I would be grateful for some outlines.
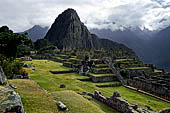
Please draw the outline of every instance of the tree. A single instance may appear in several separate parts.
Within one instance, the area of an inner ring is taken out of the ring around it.
[[[32,41],[26,37],[27,36],[21,34],[13,33],[13,31],[9,30],[10,29],[6,26],[2,26],[4,27],[0,27],[0,64],[2,67],[4,71],[4,72],[8,78],[10,78],[15,74],[19,74],[20,71],[22,66],[21,62],[19,60],[15,60],[15,59],[18,54],[23,52],[23,49],[25,52],[25,48],[24,50],[23,47],[30,46],[32,45]]]
[[[49,46],[54,46],[46,39],[41,39],[37,40],[34,44],[34,48],[37,50],[41,50],[39,49]]]
[[[32,41],[26,37],[26,36],[22,34],[18,34],[10,32],[1,32],[0,35],[0,54],[4,54],[6,57],[10,58],[14,57],[12,58],[16,58],[17,54],[17,52],[18,46],[24,44],[22,45],[26,45],[31,46],[32,45]]]

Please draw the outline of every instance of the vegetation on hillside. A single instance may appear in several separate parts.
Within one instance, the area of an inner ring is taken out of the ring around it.
[[[9,30],[10,29],[6,26],[2,26],[0,29],[0,64],[2,67],[4,71],[4,72],[8,78],[12,78],[10,77],[14,74],[19,74],[20,71],[22,66],[20,60],[15,60],[17,56],[29,55],[31,48],[30,48],[32,45],[32,41],[29,39],[24,35],[13,33],[13,31]]]

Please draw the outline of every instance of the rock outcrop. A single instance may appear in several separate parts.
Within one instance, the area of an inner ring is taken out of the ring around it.
[[[45,38],[46,39],[54,45],[55,45],[60,49],[66,48],[70,49],[78,49],[85,48],[89,49],[93,48],[98,50],[102,48],[109,50],[110,49],[119,49],[121,48],[125,50],[130,53],[134,53],[132,50],[125,46],[126,45],[116,43],[106,39],[102,39],[98,38],[95,34],[91,34],[88,30],[86,26],[82,23],[77,13],[74,9],[68,9],[65,11],[56,18],[55,22],[54,22],[49,30],[46,35]]]
[[[23,105],[22,104],[21,97],[12,89],[8,83],[8,81],[5,75],[1,66],[0,67],[0,113],[10,113],[8,112],[12,113],[10,112],[19,113],[24,113]]]
[[[0,85],[5,85],[3,84],[7,83],[7,79],[3,71],[1,65],[0,67]]]
[[[3,87],[5,88],[0,89],[0,112],[5,113],[11,112],[20,113],[24,113],[24,111],[21,99],[19,95],[14,91],[8,87]]]

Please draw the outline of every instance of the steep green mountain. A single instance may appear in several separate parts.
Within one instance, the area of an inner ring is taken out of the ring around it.
[[[101,39],[99,38],[95,35],[90,33],[87,28],[81,21],[77,13],[74,9],[68,9],[66,10],[56,18],[55,22],[54,22],[49,30],[46,35],[45,38],[46,39],[54,45],[56,45],[59,49],[68,48],[76,49],[85,48],[92,49],[90,48],[99,49],[103,48],[108,50],[112,48],[113,49],[119,49],[121,48],[125,50],[130,53],[134,53],[132,50],[125,46],[126,45],[116,43],[106,39]]]

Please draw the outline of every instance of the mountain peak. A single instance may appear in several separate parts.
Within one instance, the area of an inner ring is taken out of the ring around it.
[[[63,12],[72,13],[77,13],[76,10],[72,9],[73,8],[69,8]]]
[[[55,45],[60,49],[68,48],[69,49],[80,49],[84,48],[89,49],[93,48],[97,50],[104,48],[108,50],[112,48],[113,49],[118,49],[123,48],[129,52],[132,53],[134,52],[130,49],[124,46],[125,45],[118,44],[109,40],[103,40],[99,38],[95,35],[92,35],[84,24],[81,22],[79,17],[77,13],[74,9],[67,9],[55,19],[55,22],[54,22],[49,30],[46,35],[45,38],[46,39],[54,45]]]
[[[48,27],[42,27],[39,25],[34,25],[33,27],[23,32],[21,32],[21,34],[28,33],[28,35],[27,36],[34,42],[39,39],[45,38],[44,37],[48,30]]]
[[[65,48],[69,47],[68,46],[72,48],[72,45],[75,45],[73,44],[67,44],[72,42],[70,42],[71,39],[73,43],[74,42],[82,39],[89,38],[90,38],[90,34],[88,30],[83,24],[80,20],[80,19],[77,13],[74,9],[67,9],[57,17],[49,30],[46,35],[45,38],[49,40],[52,44],[57,45],[59,49]],[[75,44],[77,46],[74,48],[79,48],[80,45],[82,46],[81,48],[85,47],[85,44],[83,45]],[[86,42],[82,42],[84,43]]]
[[[63,13],[59,15],[57,19],[61,19],[66,20],[64,19],[72,21],[76,21],[80,22],[80,19],[76,11],[76,10],[69,8],[68,9],[63,12]]]

